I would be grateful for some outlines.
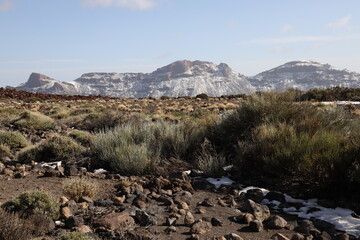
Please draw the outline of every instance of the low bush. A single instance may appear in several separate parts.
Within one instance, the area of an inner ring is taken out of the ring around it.
[[[121,125],[113,129],[101,132],[96,135],[93,141],[94,155],[95,165],[103,167],[109,167],[114,170],[126,174],[134,174],[144,172],[150,164],[157,161],[161,158],[165,159],[170,157],[181,158],[188,157],[200,140],[202,134],[200,134],[203,130],[201,127],[190,122],[183,122],[178,124],[165,122],[155,122],[153,123],[146,123],[142,124],[132,123]]]
[[[21,113],[23,113],[23,110],[18,109],[9,107],[10,108],[0,108],[0,124],[6,125],[12,122],[20,117]]]
[[[6,212],[6,211],[0,208],[0,239],[5,240],[12,240],[27,239],[31,239],[31,231],[29,222],[19,217],[18,214]]]
[[[360,123],[358,119],[337,108],[320,109],[308,103],[294,102],[294,97],[290,94],[274,94],[264,93],[260,96],[254,96],[247,101],[242,103],[238,109],[224,118],[218,125],[210,129],[210,138],[218,152],[224,152],[233,159],[233,164],[237,167],[239,176],[251,178],[255,176],[269,176],[285,180],[290,182],[294,179],[310,182],[314,188],[344,190],[344,186],[351,187],[351,177],[357,174],[354,167],[359,161],[360,148],[358,144],[360,139],[358,135]]]
[[[64,161],[68,161],[73,159],[81,155],[83,151],[83,147],[80,146],[76,141],[71,138],[66,136],[54,135],[53,137],[37,145],[26,148],[18,154],[18,160],[24,163],[28,163],[32,161],[39,162]]]
[[[22,148],[28,146],[29,143],[28,142],[24,136],[20,133],[16,132],[7,131],[5,132],[0,132],[0,144],[2,144],[6,145],[12,149],[13,148]]]
[[[55,220],[59,218],[59,210],[60,206],[58,202],[49,194],[44,192],[36,191],[31,191],[22,193],[17,197],[12,200],[8,201],[1,205],[1,208],[9,212],[14,212],[18,213],[23,216],[27,217],[36,214],[40,214],[47,215]]]
[[[63,186],[63,190],[64,194],[65,194],[76,201],[77,201],[82,197],[86,196],[91,197],[91,198],[95,196],[98,190],[98,186],[96,182],[91,180],[92,179],[84,178],[71,178],[73,179],[68,179],[64,181]]]
[[[60,240],[94,240],[93,238],[89,236],[84,233],[78,232],[70,232],[60,237]]]
[[[79,130],[73,130],[68,133],[68,136],[72,138],[81,144],[85,146],[91,145],[90,144],[92,140],[93,136],[90,132]]]
[[[47,130],[55,128],[56,124],[54,120],[53,119],[38,112],[34,112],[28,111],[21,114],[20,118],[14,121],[14,125],[21,129],[44,130]]]
[[[2,144],[0,144],[0,158],[5,157],[11,157],[12,155],[10,148],[9,149],[8,145]]]
[[[88,114],[83,120],[79,126],[77,126],[78,129],[90,131],[97,131],[109,128],[113,128],[117,125],[127,122],[129,118],[129,116],[122,113],[109,110],[108,111],[100,112],[96,112]]]
[[[224,175],[224,169],[223,169],[226,165],[226,160],[224,156],[220,154],[217,153],[211,144],[207,139],[205,139],[196,155],[196,163],[198,167],[206,176],[213,177],[220,177]]]

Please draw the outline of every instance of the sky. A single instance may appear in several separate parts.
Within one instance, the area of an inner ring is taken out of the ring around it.
[[[354,0],[129,0],[0,0],[0,87],[13,86],[26,82],[32,72],[42,73],[58,80],[71,81],[88,72],[150,72],[178,60],[200,60],[213,62],[217,64],[224,62],[237,72],[250,76],[294,60],[313,60],[360,73],[360,0]]]

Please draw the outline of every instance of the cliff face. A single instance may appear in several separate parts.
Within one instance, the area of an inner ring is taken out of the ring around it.
[[[338,69],[333,67],[328,64],[323,64],[312,61],[296,61],[290,62],[251,77],[247,77],[232,70],[227,64],[223,63],[217,65],[211,62],[182,60],[174,62],[149,73],[87,73],[71,82],[62,82],[38,73],[32,73],[26,83],[16,88],[18,90],[55,94],[75,95],[99,95],[115,97],[132,97],[136,98],[169,96],[173,97],[186,96],[194,96],[201,93],[205,93],[210,96],[216,96],[236,94],[247,94],[257,91],[281,91],[291,88],[296,88],[302,90],[306,90],[310,88],[324,88],[337,86],[346,87],[360,87],[360,74],[346,70]]]

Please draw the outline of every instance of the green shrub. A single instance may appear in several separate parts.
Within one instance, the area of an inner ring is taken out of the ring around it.
[[[10,148],[9,149],[8,145],[2,144],[0,144],[0,158],[5,157],[11,157],[12,155]]]
[[[93,136],[92,134],[86,131],[78,130],[72,130],[72,131],[68,133],[68,136],[72,138],[81,144],[87,146],[91,143]]]
[[[207,94],[203,93],[196,95],[195,98],[208,99],[209,97]]]
[[[18,154],[18,160],[21,162],[28,163],[32,161],[39,162],[64,161],[68,161],[78,156],[80,156],[83,151],[83,147],[80,146],[76,141],[71,138],[66,136],[54,135],[53,137],[37,145],[26,148]]]
[[[46,193],[38,191],[30,191],[22,193],[17,197],[12,200],[5,202],[1,207],[5,210],[11,212],[15,212],[20,214],[24,216],[30,216],[36,214],[41,214],[50,216],[51,218],[55,220],[59,218],[59,212],[60,206],[58,202],[50,195]]]
[[[82,197],[86,196],[91,197],[91,198],[95,196],[98,190],[98,186],[96,182],[91,180],[92,179],[84,178],[71,178],[73,179],[68,179],[63,182],[63,190],[64,194],[65,194],[76,201],[77,201]]]
[[[20,118],[14,121],[14,125],[21,129],[46,130],[53,129],[56,125],[54,120],[53,119],[38,112],[34,112],[28,111],[21,114]]]
[[[156,162],[160,158],[168,158],[172,157],[181,158],[185,158],[192,149],[198,143],[201,136],[202,128],[189,122],[176,124],[164,122],[156,122],[152,123],[137,124],[131,123],[121,125],[111,130],[106,131],[102,131],[95,136],[93,143],[95,164],[104,167],[109,167],[114,170],[123,173],[129,174],[140,173],[146,170],[150,163]]]
[[[215,127],[211,129],[210,137],[218,152],[224,152],[233,159],[239,175],[248,177],[257,176],[270,176],[290,182],[294,179],[310,182],[314,188],[318,187],[324,189],[344,189],[343,185],[351,186],[350,175],[351,170],[356,176],[356,171],[352,171],[354,164],[358,162],[360,151],[359,144],[359,121],[338,108],[320,109],[308,103],[294,102],[294,98],[289,93],[283,94],[270,94],[266,93],[258,97],[253,97],[241,104],[238,109],[226,117]]]
[[[93,240],[93,238],[89,236],[84,233],[78,232],[71,232],[67,233],[65,235],[61,236],[60,240]]]
[[[220,177],[224,175],[224,169],[223,169],[226,165],[226,160],[224,156],[220,154],[217,153],[211,144],[206,138],[205,140],[201,145],[201,147],[196,156],[196,160],[198,168],[206,175],[204,176],[215,177]]]
[[[70,110],[67,108],[62,107],[60,108],[56,108],[51,110],[49,114],[52,118],[58,119],[62,119],[66,118],[70,116]]]
[[[4,132],[0,132],[0,144],[3,144],[8,146],[12,149],[13,148],[20,148],[28,146],[28,142],[25,137],[21,134],[17,132],[13,132],[8,131]]]
[[[96,112],[88,114],[83,120],[79,126],[77,126],[78,129],[90,131],[96,131],[114,127],[117,125],[127,122],[129,118],[129,116],[122,114],[122,113],[109,110],[110,111],[100,112]]]
[[[21,110],[14,108],[10,107],[8,108],[0,108],[0,124],[8,124],[17,119],[20,117],[21,113],[23,113],[23,110]]]
[[[12,213],[7,212],[0,208],[0,239],[7,240],[32,239],[31,238],[31,231],[29,223],[25,220],[20,218],[18,214]]]

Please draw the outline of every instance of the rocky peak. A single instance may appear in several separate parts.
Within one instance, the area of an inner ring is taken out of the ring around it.
[[[25,86],[29,88],[33,88],[40,87],[46,84],[50,81],[51,81],[55,80],[45,75],[37,73],[32,73],[29,78],[25,85]]]

